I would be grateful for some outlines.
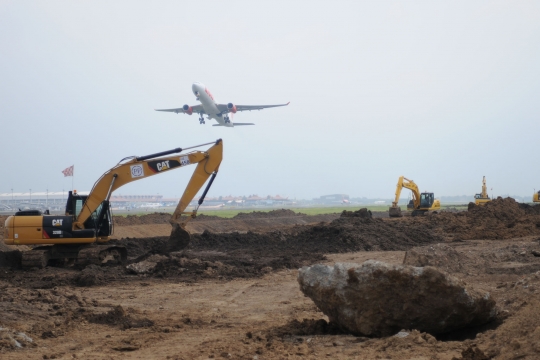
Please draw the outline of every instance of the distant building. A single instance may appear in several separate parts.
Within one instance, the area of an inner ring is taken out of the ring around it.
[[[348,203],[350,202],[349,195],[345,194],[333,194],[331,195],[324,195],[318,198],[313,199],[315,203],[324,204],[339,204]]]

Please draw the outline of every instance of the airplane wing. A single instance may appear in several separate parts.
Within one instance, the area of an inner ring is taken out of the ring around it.
[[[235,122],[234,121],[233,126],[237,126],[252,125],[256,125],[253,123],[239,123]],[[215,125],[211,125],[214,126],[228,126],[224,124],[213,124]]]
[[[279,107],[285,106],[289,105],[290,102],[289,102],[285,104],[269,105],[235,105],[237,111],[244,111],[261,110],[266,108]],[[223,113],[227,113],[231,111],[230,110],[227,104],[217,104],[218,109]]]
[[[187,112],[182,106],[181,108],[167,109],[155,109],[155,111],[173,112],[178,114],[179,113],[185,113]],[[200,105],[191,106],[192,112],[195,113],[201,113],[205,114],[204,109],[203,111],[202,105],[198,104]]]

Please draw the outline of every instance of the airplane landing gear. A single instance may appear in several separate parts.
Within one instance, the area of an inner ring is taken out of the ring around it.
[[[205,121],[203,117],[202,118],[202,114],[199,119],[200,124],[205,124]]]
[[[230,123],[230,118],[227,116],[225,116],[224,120],[226,124]]]

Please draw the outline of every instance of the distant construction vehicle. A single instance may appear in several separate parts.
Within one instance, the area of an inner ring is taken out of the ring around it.
[[[475,194],[474,199],[475,197],[475,204],[478,205],[483,205],[491,201],[491,200],[487,193],[487,188],[486,183],[485,176],[483,177],[482,186],[482,192],[479,194]]]
[[[46,266],[49,260],[71,263],[78,265],[124,264],[127,259],[127,249],[122,246],[107,246],[102,244],[108,242],[113,232],[113,219],[110,209],[110,198],[114,190],[128,183],[192,164],[198,164],[170,220],[173,227],[169,240],[163,247],[162,252],[178,251],[187,246],[190,240],[190,235],[185,229],[186,222],[195,216],[198,208],[188,213],[183,212],[206,181],[211,178],[197,204],[201,205],[216,175],[222,160],[223,144],[220,139],[214,142],[186,148],[179,148],[150,155],[138,157],[134,156],[125,158],[99,178],[87,196],[70,191],[66,204],[65,215],[55,215],[43,214],[38,210],[19,211],[5,220],[4,241],[6,245],[40,245],[22,253],[22,266],[26,268],[35,267],[42,268]],[[182,155],[166,156],[198,147],[213,144],[207,151],[193,151]],[[183,222],[182,214],[190,215]]]
[[[406,188],[412,191],[412,199],[407,206],[407,209],[412,211],[411,215],[414,216],[424,215],[429,211],[440,210],[440,201],[434,198],[434,193],[430,192],[426,192],[420,193],[418,186],[413,181],[401,176],[398,180],[395,196],[395,201],[392,202],[392,205],[389,209],[389,217],[399,217],[403,216],[401,209],[398,205],[398,203],[402,189]]]
[[[533,195],[533,202],[540,202],[540,191],[539,191],[535,193]]]

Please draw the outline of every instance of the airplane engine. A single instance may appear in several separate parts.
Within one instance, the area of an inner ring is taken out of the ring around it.
[[[192,115],[193,111],[193,108],[187,104],[183,106],[183,109],[186,114],[191,115]]]
[[[228,110],[232,113],[233,113],[233,114],[237,112],[236,106],[234,104],[230,103],[228,103],[227,106]]]

